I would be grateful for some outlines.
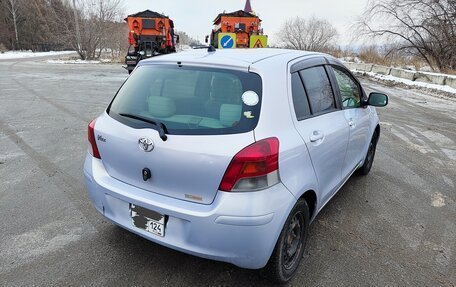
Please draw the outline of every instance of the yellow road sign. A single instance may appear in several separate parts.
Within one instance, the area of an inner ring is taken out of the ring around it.
[[[223,49],[236,48],[236,42],[237,38],[235,33],[219,33],[218,36],[218,47],[219,49]]]
[[[267,43],[268,37],[264,35],[252,35],[250,38],[250,43],[249,47],[252,48],[265,48],[267,47]]]

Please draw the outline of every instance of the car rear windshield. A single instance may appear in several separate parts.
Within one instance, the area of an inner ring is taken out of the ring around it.
[[[253,130],[257,125],[261,106],[262,84],[260,75],[252,73],[225,69],[181,66],[177,65],[145,65],[137,68],[120,89],[107,110],[108,114],[115,119],[133,128],[145,128],[150,127],[150,123],[137,119],[142,118],[158,121],[164,124],[169,134],[184,135],[208,135],[241,133]],[[137,118],[132,118],[131,114]]]

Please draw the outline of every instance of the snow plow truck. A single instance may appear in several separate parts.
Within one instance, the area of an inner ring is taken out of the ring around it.
[[[263,30],[261,27],[262,20],[254,13],[251,7],[250,0],[247,0],[245,6],[244,10],[240,10],[230,13],[220,13],[213,22],[214,26],[210,36],[210,44],[216,48],[220,49],[239,48],[266,48],[268,39],[266,35],[263,35]],[[209,35],[206,38],[206,43],[209,43]]]
[[[127,16],[124,20],[128,23],[129,31],[129,44],[130,44],[127,55],[125,58],[126,69],[130,74],[132,72],[140,60],[163,54],[167,54],[176,52],[176,45],[179,41],[179,37],[174,32],[174,22],[168,17],[159,13],[147,10],[141,12]]]

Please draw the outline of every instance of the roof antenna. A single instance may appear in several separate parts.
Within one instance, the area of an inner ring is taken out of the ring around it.
[[[210,52],[216,52],[216,48],[212,45],[209,46],[207,51]]]

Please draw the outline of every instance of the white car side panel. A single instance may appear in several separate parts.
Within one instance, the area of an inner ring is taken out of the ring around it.
[[[289,83],[287,67],[283,65],[283,61],[275,61],[266,63],[260,62],[255,64],[250,67],[250,71],[260,74],[263,80],[263,99],[260,118],[258,125],[254,131],[256,140],[269,137],[272,135],[278,136],[280,142],[279,163],[279,168],[280,178],[283,183],[298,200],[304,192],[311,190],[317,191],[317,181],[306,146],[295,127],[290,112],[290,101],[287,91],[291,90]],[[273,73],[265,73],[262,71],[272,71],[276,71]]]
[[[344,177],[352,172],[355,167],[362,161],[363,161],[366,154],[365,150],[366,142],[369,143],[370,137],[370,108],[354,108],[352,109],[345,109],[343,112],[346,120],[349,125],[350,136],[350,140],[347,149],[346,159],[345,157],[342,173],[343,178]]]

